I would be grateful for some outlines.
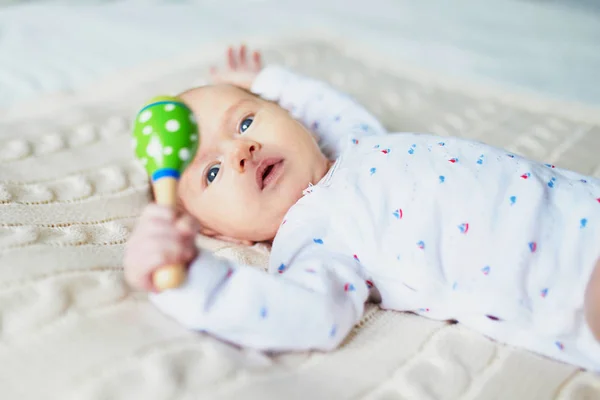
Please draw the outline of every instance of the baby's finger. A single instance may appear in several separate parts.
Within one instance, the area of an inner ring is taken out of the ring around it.
[[[139,232],[139,236],[141,239],[146,241],[151,240],[160,240],[160,238],[168,238],[177,239],[179,235],[178,231],[174,223],[162,220],[149,220],[144,224],[139,226],[137,230]]]
[[[154,204],[149,204],[144,210],[141,216],[142,221],[154,219],[159,220],[165,221],[169,222],[174,220],[176,215],[174,210],[170,207],[162,205]]]
[[[261,53],[257,51],[255,51],[254,50],[252,60],[253,58],[253,68],[257,69],[258,70],[262,68],[262,62],[261,57],[262,59]]]
[[[239,55],[239,65],[243,67],[245,67],[247,64],[247,56],[246,51],[247,49],[245,44],[243,44],[240,46]]]
[[[199,226],[195,219],[187,214],[183,216],[176,222],[175,227],[178,232],[184,236],[187,237],[195,235],[199,230]]]
[[[230,69],[236,69],[237,67],[237,63],[235,57],[234,50],[231,46],[230,48],[229,46],[227,56],[228,65]]]

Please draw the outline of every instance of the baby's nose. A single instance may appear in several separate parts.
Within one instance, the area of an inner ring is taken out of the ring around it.
[[[260,145],[256,142],[249,140],[240,138],[231,141],[231,143],[228,147],[228,157],[231,167],[240,173],[244,172],[247,167],[247,163],[252,160],[255,152],[260,149]]]

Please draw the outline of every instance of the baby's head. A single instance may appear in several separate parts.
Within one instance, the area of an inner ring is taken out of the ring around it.
[[[321,151],[313,134],[276,104],[265,100],[240,88],[228,85],[215,85],[192,89],[181,94],[180,98],[191,108],[197,120],[200,134],[200,146],[195,157],[181,177],[179,188],[180,200],[187,211],[199,220],[204,234],[247,242],[266,241],[273,238],[286,212],[302,196],[302,192],[309,184],[318,182],[327,172],[330,162]]]

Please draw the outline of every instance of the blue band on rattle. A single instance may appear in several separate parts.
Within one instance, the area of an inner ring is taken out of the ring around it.
[[[162,178],[169,177],[176,178],[174,179],[179,179],[180,175],[179,171],[176,170],[171,168],[164,168],[154,172],[152,175],[152,181],[154,182]]]
[[[165,105],[170,104],[175,105],[182,106],[186,107],[184,103],[182,102],[173,101],[169,100],[163,100],[155,102],[149,104],[144,107],[139,111],[138,110],[138,115],[142,113],[145,110],[151,107],[158,105]]]

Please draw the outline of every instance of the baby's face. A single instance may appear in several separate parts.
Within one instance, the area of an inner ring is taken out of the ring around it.
[[[207,233],[248,241],[265,241],[273,238],[286,212],[302,196],[302,192],[309,184],[318,182],[326,173],[330,163],[320,150],[314,137],[304,126],[290,116],[287,111],[275,104],[261,99],[236,87],[225,85],[217,85],[194,89],[184,93],[180,97],[192,110],[197,119],[200,133],[200,145],[195,158],[182,175],[179,187],[179,195],[186,209],[197,218]]]

